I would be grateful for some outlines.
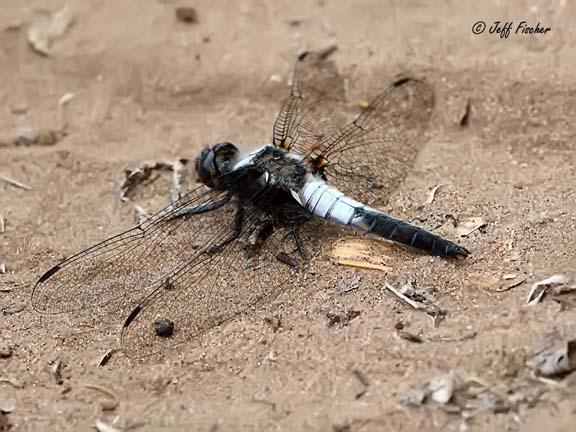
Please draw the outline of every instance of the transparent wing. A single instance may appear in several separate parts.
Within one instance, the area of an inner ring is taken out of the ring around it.
[[[243,207],[242,218],[238,218],[237,203],[229,200],[222,193],[199,187],[137,227],[109,239],[65,260],[43,275],[34,288],[32,302],[36,310],[46,313],[77,311],[82,316],[96,316],[105,320],[110,316],[109,326],[115,326],[123,322],[122,345],[129,356],[141,357],[191,340],[196,336],[240,313],[285,285],[288,278],[295,284],[305,264],[297,248],[302,239],[289,231],[272,226],[270,216],[258,206]],[[162,334],[157,331],[157,322],[173,324],[173,332]],[[265,190],[259,200],[268,200]],[[313,228],[307,226],[308,232],[316,232]],[[308,257],[314,253],[310,247]]]
[[[322,139],[335,131],[334,126],[341,126],[345,124],[346,117],[338,112],[345,102],[345,93],[344,82],[335,65],[328,57],[335,51],[336,47],[330,47],[322,51],[306,52],[299,56],[294,68],[290,95],[284,102],[274,124],[273,137],[273,144],[278,147],[284,148],[300,154],[305,154],[317,147]]]
[[[45,273],[34,286],[31,305],[39,312],[51,314],[102,307],[111,311],[129,308],[149,293],[155,281],[160,280],[172,269],[192,260],[212,241],[233,230],[235,206],[227,201],[225,195],[201,185],[138,226],[110,238],[66,259]],[[190,212],[190,216],[174,217],[185,212]]]
[[[382,202],[393,189],[397,187],[411,168],[424,140],[424,132],[428,126],[434,104],[434,92],[430,85],[420,79],[404,78],[397,80],[372,101],[354,121],[347,124],[347,109],[344,103],[345,95],[344,83],[334,64],[327,56],[334,50],[303,53],[296,63],[290,97],[284,102],[274,127],[274,144],[299,154],[306,158],[316,169],[321,168],[328,181],[346,193],[367,203]]]
[[[304,273],[304,263],[296,250],[296,243],[291,233],[285,229],[276,230],[259,246],[253,246],[254,240],[261,236],[263,213],[256,209],[245,218],[241,235],[217,254],[212,254],[207,251],[192,261],[174,270],[165,281],[159,281],[149,296],[138,305],[125,324],[122,334],[122,345],[128,354],[139,357],[158,352],[189,341],[213,327],[221,324],[268,298],[283,288],[297,283]],[[159,336],[155,327],[157,322],[168,323],[172,326],[169,338]]]
[[[404,178],[412,167],[424,141],[424,133],[429,124],[434,104],[434,93],[432,87],[424,81],[407,77],[396,81],[370,103],[355,120],[337,132],[321,140],[318,150],[314,151],[309,157],[317,162],[325,161],[323,172],[327,180],[344,192],[368,204],[383,200]]]

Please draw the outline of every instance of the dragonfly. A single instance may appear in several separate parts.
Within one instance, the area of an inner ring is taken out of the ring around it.
[[[221,142],[204,149],[195,161],[195,169],[200,185],[138,225],[67,258],[44,273],[33,287],[32,304],[36,311],[46,314],[74,313],[82,316],[96,314],[104,320],[114,320],[122,312],[120,344],[130,354],[142,356],[187,342],[234,317],[289,285],[301,282],[307,265],[314,257],[326,226],[337,225],[446,258],[465,259],[471,252],[458,244],[369,205],[390,194],[409,172],[423,143],[434,107],[434,90],[426,80],[407,76],[394,81],[364,107],[350,123],[340,123],[334,119],[341,117],[334,108],[344,97],[344,81],[330,57],[331,50],[305,52],[298,57],[294,69],[290,91],[274,123],[271,143],[244,154],[231,142]]]

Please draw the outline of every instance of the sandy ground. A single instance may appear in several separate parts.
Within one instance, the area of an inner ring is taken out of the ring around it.
[[[63,38],[55,41],[47,58],[32,51],[26,41],[26,28],[37,9],[59,10],[62,1],[3,0],[0,18],[0,136],[0,173],[30,186],[28,191],[0,181],[0,212],[6,228],[0,234],[0,261],[7,269],[0,277],[1,342],[6,358],[0,358],[0,408],[10,412],[0,418],[0,430],[37,431],[93,430],[97,419],[120,430],[168,431],[307,430],[338,431],[396,430],[573,431],[576,410],[574,377],[550,385],[533,378],[523,364],[531,351],[554,328],[567,336],[576,329],[576,311],[548,299],[533,308],[524,306],[530,283],[553,274],[575,271],[576,132],[574,3],[567,1],[374,1],[252,1],[188,2],[199,14],[195,25],[176,22],[174,10],[185,1],[95,0],[70,3],[77,20]],[[468,260],[457,263],[403,251],[389,252],[388,273],[339,267],[326,257],[317,259],[314,283],[288,288],[272,301],[157,359],[132,360],[118,353],[104,368],[96,365],[101,355],[117,342],[117,332],[103,333],[95,326],[77,325],[73,317],[43,317],[32,310],[29,299],[34,281],[57,260],[129,226],[133,221],[132,204],[120,204],[114,195],[123,168],[139,161],[194,157],[203,146],[226,139],[246,148],[268,141],[296,54],[306,49],[322,48],[334,43],[339,47],[334,57],[343,74],[378,88],[404,71],[426,77],[436,88],[437,103],[430,138],[406,181],[389,200],[386,210],[434,229],[450,214],[458,218],[485,217],[488,225],[459,241],[474,252]],[[526,396],[511,408],[477,413],[467,421],[431,402],[414,409],[401,403],[407,391],[446,371],[477,378],[497,392]],[[409,309],[383,290],[385,282],[398,286],[412,279],[432,292],[448,317],[436,328],[425,313]],[[552,28],[546,35],[471,34],[477,20],[522,21]],[[16,129],[59,130],[65,124],[68,136],[51,145],[16,146],[11,139]],[[327,314],[345,314],[352,309],[361,313],[347,324],[328,325]],[[505,274],[525,275],[526,281],[504,292]],[[419,344],[399,337],[397,323],[423,340]],[[468,128],[458,126],[468,100],[472,106]],[[62,382],[58,384],[49,370],[62,361]],[[430,188],[443,184],[432,204],[424,205]],[[280,316],[281,327],[275,331],[264,318]],[[75,96],[61,109],[57,101],[69,92]],[[109,396],[92,386],[109,390],[119,403],[110,407]]]

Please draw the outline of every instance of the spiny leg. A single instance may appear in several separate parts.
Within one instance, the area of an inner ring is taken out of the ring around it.
[[[308,259],[303,241],[302,240],[299,229],[295,226],[292,226],[288,228],[290,234],[296,246],[296,248],[292,251],[290,253],[298,252],[304,261],[308,261]]]
[[[290,238],[295,243],[296,247],[288,253],[284,252],[281,252],[276,256],[277,260],[287,265],[292,268],[296,268],[298,264],[297,260],[292,256],[295,252],[299,253],[304,261],[308,261],[308,260],[303,243],[301,239],[299,231],[296,226],[292,225],[286,228],[288,231],[283,237],[284,242]]]
[[[189,216],[203,214],[220,208],[230,201],[230,196],[223,197],[224,198],[199,205],[195,207],[188,209],[184,209],[180,210],[176,209],[174,213],[168,215],[167,220],[173,220],[184,217]]]
[[[240,206],[236,210],[235,217],[234,228],[228,237],[221,242],[209,248],[207,251],[208,254],[213,254],[218,252],[224,247],[230,243],[236,240],[241,235],[244,219],[244,208]]]
[[[248,257],[253,255],[274,232],[274,225],[271,220],[265,219],[260,222],[254,229],[251,233],[248,239],[247,252]]]

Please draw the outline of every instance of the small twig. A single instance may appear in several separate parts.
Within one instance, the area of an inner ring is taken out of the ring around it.
[[[345,266],[377,270],[388,272],[392,270],[392,267],[376,264],[371,263],[354,261],[353,260],[339,259],[338,264]]]
[[[23,388],[23,385],[14,380],[10,379],[11,378],[0,377],[0,384],[3,383],[9,384],[13,386],[15,388]]]
[[[10,178],[2,175],[0,173],[0,180],[1,180],[11,185],[28,191],[32,190],[33,189],[29,186],[16,180]]]
[[[102,356],[98,362],[98,366],[101,367],[105,366],[112,357],[113,355],[116,351],[115,349],[110,349]]]
[[[478,332],[474,331],[459,337],[450,337],[434,336],[428,339],[429,341],[434,342],[450,343],[455,342],[461,342],[467,340],[474,339],[478,334]]]
[[[83,387],[87,389],[98,391],[108,396],[118,402],[118,398],[116,394],[111,390],[105,387],[95,384],[84,384]]]
[[[466,127],[470,124],[469,123],[471,112],[471,101],[469,98],[465,107],[464,113],[461,118],[459,123],[461,127]]]
[[[101,421],[102,420],[97,419],[95,423],[95,427],[98,432],[120,432],[120,429],[118,429]]]
[[[56,384],[60,385],[63,384],[62,370],[64,366],[63,362],[59,359],[51,366],[50,370],[53,377],[56,383]]]
[[[5,221],[4,216],[0,214],[0,234],[4,233],[5,231]]]
[[[366,394],[367,391],[370,384],[370,383],[365,374],[359,370],[355,369],[351,371],[355,377],[360,383],[363,387],[363,389],[355,395],[355,399],[359,399]]]
[[[560,274],[555,274],[543,280],[534,283],[530,288],[526,302],[527,305],[534,305],[540,303],[547,293],[551,287],[568,283],[569,279],[566,275]]]
[[[370,384],[369,380],[363,372],[357,369],[353,369],[352,372],[353,374],[363,386],[368,387]]]
[[[444,184],[439,184],[437,185],[431,189],[425,202],[425,204],[430,205],[434,200],[437,192],[443,185]]]
[[[385,287],[411,307],[415,309],[427,309],[423,305],[419,303],[414,301],[407,296],[402,293],[391,285],[387,283],[386,282]]]

